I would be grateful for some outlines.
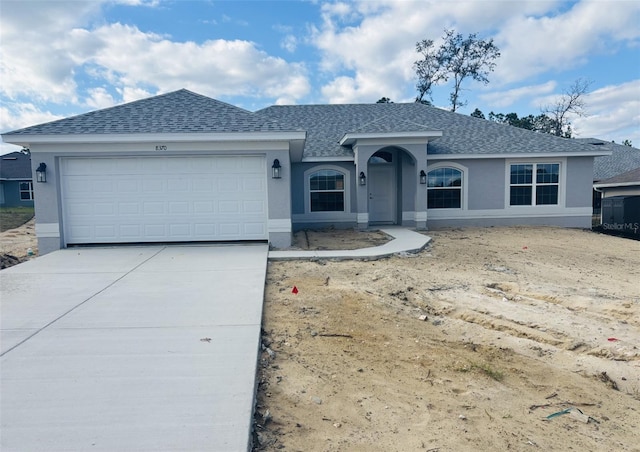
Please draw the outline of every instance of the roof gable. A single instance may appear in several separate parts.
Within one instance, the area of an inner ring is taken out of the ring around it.
[[[291,131],[291,128],[284,127],[276,121],[255,114],[244,109],[186,90],[181,90],[148,98],[51,122],[17,130],[3,134],[8,137],[24,135],[64,135],[87,134],[145,134],[168,133],[234,133]]]

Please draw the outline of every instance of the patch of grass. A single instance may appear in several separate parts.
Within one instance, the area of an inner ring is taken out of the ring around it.
[[[462,372],[480,371],[492,379],[499,382],[504,379],[504,373],[494,368],[487,363],[480,364],[472,362],[456,369],[457,371]]]
[[[0,233],[20,226],[29,221],[34,215],[34,207],[2,207],[0,210]]]

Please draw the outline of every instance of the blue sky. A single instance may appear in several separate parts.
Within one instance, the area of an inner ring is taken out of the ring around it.
[[[484,112],[538,114],[542,106],[550,104],[579,77],[592,81],[586,116],[573,118],[574,136],[600,138],[620,142],[629,138],[637,148],[640,143],[640,2],[632,0],[572,1],[535,0],[417,1],[291,1],[74,0],[67,1],[3,0],[0,6],[0,128],[2,132],[184,88],[252,110],[275,104],[344,103],[372,103],[385,95],[396,102],[412,102],[415,96],[415,43],[422,39],[439,39],[446,27],[464,34],[477,33],[483,39],[493,38],[502,54],[487,86],[467,81],[463,95],[468,105],[458,111],[467,115],[477,107]],[[449,85],[434,88],[433,104],[448,109]],[[4,153],[18,149],[3,143],[0,152]]]

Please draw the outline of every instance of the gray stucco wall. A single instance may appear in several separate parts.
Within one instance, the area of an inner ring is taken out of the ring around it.
[[[566,199],[566,207],[587,207],[592,205],[593,173],[593,157],[576,157],[567,159],[567,176]]]
[[[416,165],[409,156],[401,152],[399,156],[401,160],[400,166],[401,170],[399,175],[401,182],[399,193],[402,197],[402,201],[397,204],[401,206],[400,218],[401,218],[402,212],[415,211],[416,185]],[[425,187],[419,187],[423,189]]]
[[[316,162],[312,163],[292,163],[291,174],[291,205],[293,214],[305,214],[305,188],[304,173],[311,169],[324,167],[328,165],[332,166],[336,166],[347,171],[350,175],[349,180],[350,208],[352,213],[356,211],[356,188],[357,180],[355,170],[355,166],[353,162]]]
[[[504,208],[505,202],[505,163],[504,159],[478,159],[476,160],[464,160],[457,162],[468,168],[468,198],[468,210],[494,209],[500,209]]]

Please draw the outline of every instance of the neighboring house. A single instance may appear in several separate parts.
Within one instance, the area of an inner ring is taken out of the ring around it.
[[[602,205],[601,228],[606,232],[624,235],[640,239],[640,166],[630,171],[625,172],[614,177],[602,180],[594,185],[595,190],[602,193]]]
[[[602,193],[602,198],[608,198],[616,196],[640,196],[640,165],[639,167],[607,179],[601,180],[594,184],[594,188]]]
[[[32,175],[31,162],[29,154],[21,152],[14,152],[0,156],[0,206],[5,207],[14,207],[19,206],[30,207],[34,207],[34,195]]]
[[[610,152],[609,155],[600,156],[595,158],[594,163],[594,173],[593,178],[595,183],[599,181],[613,177],[628,171],[634,168],[640,167],[640,149],[595,138],[578,138],[575,140],[585,144],[589,144],[597,148]]]
[[[640,149],[633,147],[606,141],[595,138],[576,138],[579,142],[592,145],[597,148],[604,150],[609,151],[610,155],[596,157],[594,161],[594,169],[593,182],[596,184],[603,180],[611,178],[626,172],[630,169],[640,167]],[[600,191],[594,189],[593,196],[593,210],[594,214],[599,214],[601,209],[601,203],[602,195]]]
[[[72,244],[248,240],[269,240],[276,248],[290,245],[292,231],[305,227],[328,226],[365,228],[378,225],[400,224],[421,229],[440,227],[532,224],[590,228],[593,158],[609,153],[576,141],[533,132],[419,104],[388,104],[273,106],[254,113],[183,89],[179,91],[7,133],[4,141],[30,147],[34,165],[47,165],[47,183],[36,183],[36,226],[41,254]]]

